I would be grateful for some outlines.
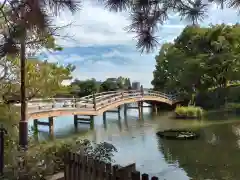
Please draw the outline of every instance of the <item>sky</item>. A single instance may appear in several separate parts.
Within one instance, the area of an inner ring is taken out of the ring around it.
[[[171,15],[168,21],[166,21],[157,34],[159,38],[159,46],[154,52],[147,54],[138,52],[136,48],[136,40],[134,40],[135,34],[128,33],[124,31],[124,27],[130,24],[128,14],[124,12],[120,13],[110,12],[101,5],[88,0],[83,2],[81,10],[73,15],[69,11],[65,11],[54,21],[57,25],[62,26],[71,23],[71,26],[61,29],[59,33],[63,36],[68,35],[70,38],[64,38],[56,37],[57,43],[63,47],[63,51],[59,52],[51,52],[45,51],[41,54],[40,58],[46,59],[51,62],[57,62],[61,64],[73,63],[76,67],[76,69],[73,73],[73,77],[82,80],[93,78],[103,81],[107,78],[121,76],[128,77],[133,81],[139,81],[146,88],[151,87],[151,82],[153,78],[153,73],[155,66],[155,57],[158,53],[163,43],[173,41],[181,32],[188,22],[181,20],[177,14]],[[214,24],[218,24],[222,23],[233,24],[239,21],[238,13],[234,10],[226,8],[223,10],[216,6],[212,6],[209,10],[208,17],[200,24],[205,26],[211,23]]]

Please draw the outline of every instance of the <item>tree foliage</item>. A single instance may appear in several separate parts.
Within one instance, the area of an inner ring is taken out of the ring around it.
[[[156,70],[153,72],[154,76],[152,83],[155,89],[170,92],[172,91],[177,92],[191,93],[195,91],[203,92],[213,88],[219,88],[226,87],[227,85],[240,80],[240,48],[239,50],[240,42],[240,25],[237,24],[232,26],[221,24],[223,25],[218,25],[207,28],[201,28],[197,26],[187,26],[180,35],[175,39],[173,44],[164,44],[161,49],[158,56],[156,56]]]
[[[127,89],[131,86],[130,81],[130,79],[129,78],[125,78],[121,76],[117,78],[109,78],[104,81],[100,86],[100,90],[101,92],[108,91],[115,91],[120,89],[124,90],[122,89]]]
[[[83,80],[75,79],[71,84],[69,87],[69,94],[71,94],[75,96],[81,96],[79,97],[90,95],[94,93],[110,91],[123,90],[131,89],[131,83],[129,78],[127,78],[120,76],[121,77],[113,78],[108,78],[104,81],[102,82],[97,80],[93,78],[91,79]]]
[[[43,61],[35,59],[28,59],[26,66],[27,73],[26,78],[26,98],[27,100],[38,97],[50,97],[55,95],[58,90],[62,88],[62,82],[65,80],[69,80],[72,78],[71,74],[75,67],[70,64],[65,66],[59,65],[55,63],[50,63],[46,61]],[[14,103],[20,100],[20,62],[18,57],[6,58],[6,63],[8,67],[8,72],[6,77],[2,81],[0,85],[1,93],[0,91],[1,99],[6,103]]]
[[[47,179],[46,175],[47,176],[55,174],[55,173],[64,171],[64,158],[66,153],[71,152],[84,155],[90,157],[94,159],[102,162],[109,163],[113,162],[112,158],[114,154],[117,150],[113,145],[106,142],[96,144],[86,139],[84,140],[78,137],[72,137],[67,139],[61,140],[56,140],[50,143],[41,143],[37,144],[31,143],[28,152],[19,152],[18,146],[16,141],[12,138],[8,139],[5,143],[6,150],[4,156],[5,154],[5,176],[9,179],[16,180],[20,178],[25,179],[30,179],[43,180]],[[25,158],[27,163],[23,166],[21,162],[20,164],[18,158]]]
[[[138,35],[136,36],[137,42],[137,47],[140,51],[144,51],[149,52],[155,48],[158,44],[157,40],[159,40],[155,34],[159,31],[159,26],[163,25],[168,18],[171,13],[177,13],[181,19],[186,20],[191,23],[195,25],[202,21],[207,15],[209,8],[213,5],[220,4],[223,9],[224,6],[229,8],[239,9],[240,5],[239,0],[211,0],[207,1],[201,0],[148,0],[101,0],[108,9],[112,11],[127,11],[130,15],[131,23],[126,29],[131,32],[134,32]]]
[[[46,47],[47,49],[51,49],[58,50],[62,47],[53,46],[54,40],[53,36],[59,36],[58,31],[61,27],[55,26],[52,22],[53,16],[58,15],[61,9],[66,8],[73,12],[79,9],[79,2],[68,0],[54,1],[56,0],[18,0],[20,1],[12,0],[4,0],[0,6],[1,28],[2,42],[5,42],[0,45],[0,56],[3,57],[8,54],[12,54],[16,55],[19,51],[21,42],[25,41],[24,43],[28,49],[28,56],[33,54],[37,50],[42,47]]]

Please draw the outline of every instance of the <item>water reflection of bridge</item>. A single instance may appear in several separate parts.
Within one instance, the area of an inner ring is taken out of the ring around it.
[[[47,99],[43,100],[37,99],[30,101],[28,107],[28,119],[34,119],[34,126],[36,129],[38,125],[50,126],[48,127],[51,134],[53,131],[53,123],[54,117],[65,115],[74,115],[74,124],[77,129],[78,123],[90,124],[91,128],[94,124],[94,116],[103,115],[103,119],[105,122],[107,113],[117,113],[120,119],[120,112],[121,108],[124,108],[124,116],[128,115],[127,114],[127,110],[133,108],[138,109],[140,119],[144,108],[143,102],[151,103],[151,106],[154,112],[157,112],[157,103],[163,103],[172,106],[178,102],[178,100],[176,96],[155,91],[144,89],[145,90],[113,91],[99,93],[87,96],[80,98],[65,98]],[[48,122],[42,122],[38,120],[41,118],[48,118]],[[129,106],[129,104],[135,104],[135,106]]]

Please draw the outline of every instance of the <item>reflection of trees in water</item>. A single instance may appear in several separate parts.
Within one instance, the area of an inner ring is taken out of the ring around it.
[[[189,177],[199,180],[204,179],[215,179],[220,180],[224,179],[239,180],[240,178],[240,173],[239,169],[240,165],[240,150],[237,145],[238,141],[238,137],[233,133],[233,128],[232,124],[226,124],[222,125],[217,125],[205,128],[200,130],[201,138],[195,141],[181,141],[165,140],[159,139],[159,150],[162,151],[167,162],[171,164],[175,164],[178,162],[179,166],[184,169],[187,173]]]

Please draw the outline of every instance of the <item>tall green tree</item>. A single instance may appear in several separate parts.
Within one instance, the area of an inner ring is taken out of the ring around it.
[[[232,26],[221,24],[223,25],[218,25],[207,28],[201,28],[197,26],[188,26],[183,31],[175,40],[173,44],[167,44],[163,45],[158,56],[156,56],[156,69],[153,73],[154,77],[152,83],[155,89],[171,92],[172,91],[188,93],[192,93],[196,91],[201,92],[207,91],[212,88],[218,88],[225,87],[233,81],[238,81],[240,78],[240,59],[239,57],[240,53],[239,49],[240,39],[239,37],[240,33],[240,25],[237,24]]]
[[[27,143],[28,129],[26,111],[26,93],[25,89],[26,85],[26,55],[31,55],[33,52],[33,47],[38,50],[38,46],[45,45],[46,48],[53,48],[52,44],[46,43],[52,37],[53,33],[56,29],[50,22],[53,16],[61,12],[60,10],[66,8],[74,12],[78,9],[78,2],[71,0],[63,0],[59,1],[53,0],[17,0],[4,0],[0,7],[0,13],[4,23],[6,31],[4,33],[4,39],[5,43],[2,44],[0,48],[1,56],[2,57],[6,56],[6,54],[12,54],[17,55],[19,48],[19,53],[21,68],[21,119],[19,123],[19,142],[22,147],[26,147]],[[26,47],[29,44],[32,48],[29,54],[27,54]]]

